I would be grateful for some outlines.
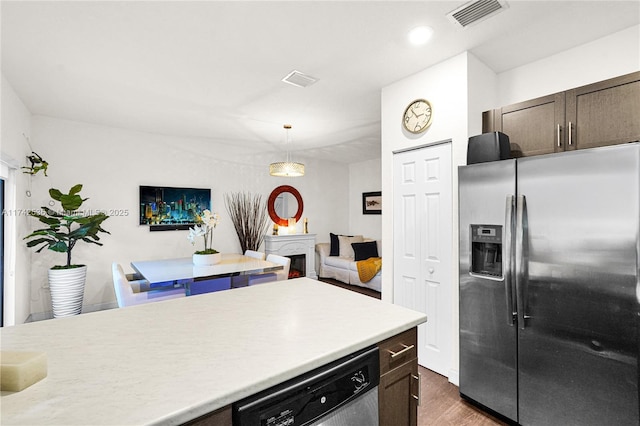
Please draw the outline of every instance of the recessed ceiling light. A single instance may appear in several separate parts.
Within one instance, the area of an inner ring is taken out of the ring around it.
[[[416,46],[424,45],[428,42],[431,37],[433,33],[433,28],[426,26],[418,26],[411,30],[408,34],[408,38],[410,43]]]

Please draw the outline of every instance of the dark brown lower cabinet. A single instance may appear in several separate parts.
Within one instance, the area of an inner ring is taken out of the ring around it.
[[[380,380],[379,389],[379,406],[380,426],[413,425],[417,425],[417,414],[418,398],[417,394],[418,384],[418,366],[416,358],[382,376]]]
[[[419,392],[420,388],[417,358],[417,327],[407,331],[384,341],[379,344],[380,360],[379,407],[379,414],[380,426],[417,426],[417,409],[419,401]]]
[[[232,426],[232,406],[228,405],[217,410],[213,412],[207,414],[183,424],[185,426]]]

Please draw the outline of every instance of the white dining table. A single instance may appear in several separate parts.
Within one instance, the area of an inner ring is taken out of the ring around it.
[[[167,259],[137,261],[131,262],[132,268],[151,284],[170,282],[179,283],[185,286],[187,295],[189,295],[189,283],[196,281],[201,281],[245,275],[256,275],[270,273],[282,270],[283,266],[272,262],[238,254],[222,254],[222,258],[219,263],[209,266],[198,266],[194,265],[191,257]]]

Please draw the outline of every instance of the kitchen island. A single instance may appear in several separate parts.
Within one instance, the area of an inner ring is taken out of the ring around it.
[[[2,350],[46,352],[48,364],[48,377],[17,393],[3,392],[1,400],[1,425],[23,424],[34,425],[87,425],[180,424],[227,406],[236,401],[410,329],[427,320],[423,314],[307,278],[289,280],[114,310],[103,311],[5,328],[0,331]]]

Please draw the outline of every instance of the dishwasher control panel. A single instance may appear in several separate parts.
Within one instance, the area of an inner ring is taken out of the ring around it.
[[[295,424],[294,413],[291,409],[287,409],[279,413],[266,419],[264,423],[268,426],[291,426]]]
[[[233,404],[233,426],[255,425],[268,426],[296,426],[312,424],[330,413],[335,412],[348,403],[373,390],[377,393],[377,387],[379,383],[379,356],[377,347],[372,347],[348,356],[334,362],[252,396]],[[376,416],[378,409],[376,404]]]

